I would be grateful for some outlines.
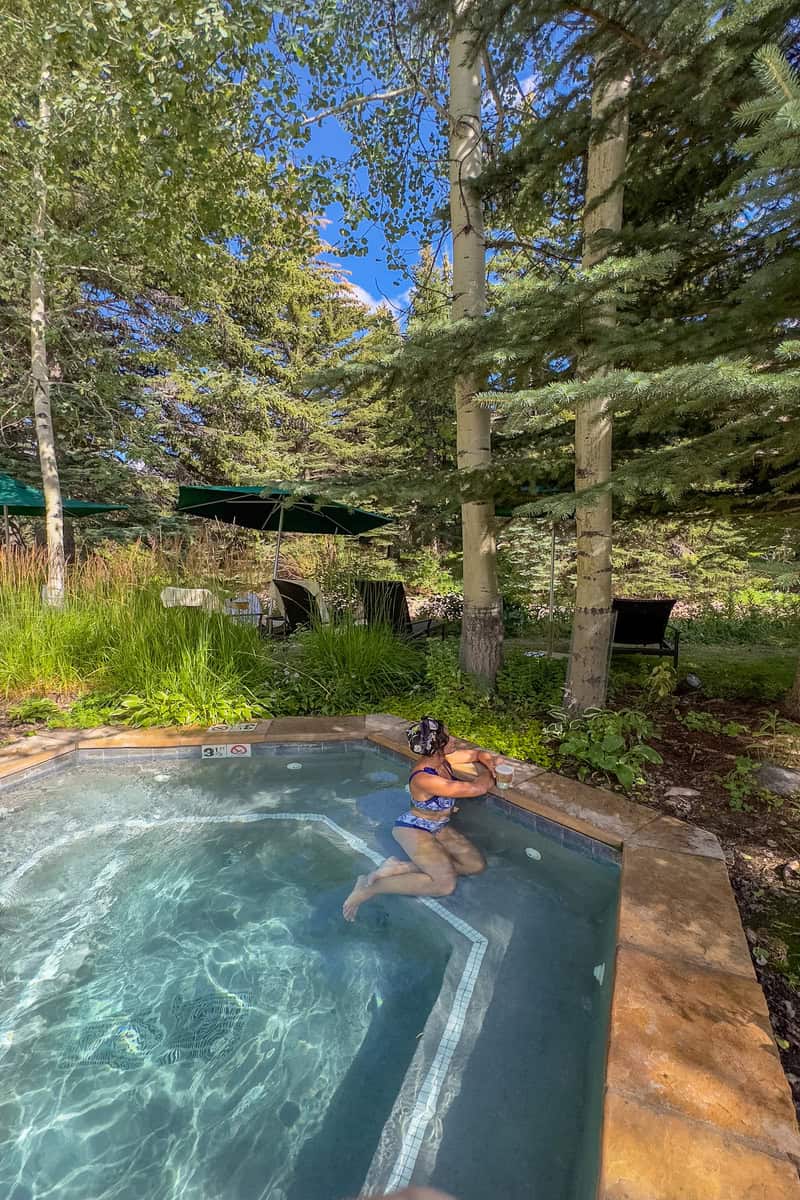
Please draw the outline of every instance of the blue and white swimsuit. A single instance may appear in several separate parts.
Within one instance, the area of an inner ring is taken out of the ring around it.
[[[395,826],[419,829],[433,834],[447,825],[456,807],[454,797],[432,796],[420,801],[415,801],[412,796],[413,810],[407,810],[394,822]],[[409,784],[416,774],[424,773],[438,775],[438,771],[433,767],[425,767],[412,772],[409,778]],[[440,816],[423,817],[415,810],[423,810],[432,814],[443,814]],[[448,763],[444,763],[452,780],[456,778]]]

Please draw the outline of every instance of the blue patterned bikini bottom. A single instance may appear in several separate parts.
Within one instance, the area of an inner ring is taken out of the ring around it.
[[[449,824],[450,819],[449,815],[438,819],[430,819],[418,816],[410,810],[403,813],[394,823],[395,827],[405,827],[419,829],[434,834]]]

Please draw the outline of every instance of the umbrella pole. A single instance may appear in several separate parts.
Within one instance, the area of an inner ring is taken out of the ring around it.
[[[8,505],[3,505],[4,533],[5,551],[7,555],[10,553],[10,530]]]
[[[279,560],[283,529],[284,517],[284,507],[281,503],[279,515],[279,520],[272,576],[273,581],[277,578],[277,574],[279,567]],[[271,587],[268,602],[268,615],[270,622],[273,615],[274,601],[274,587]]]
[[[285,510],[282,504],[280,508],[274,563],[273,568],[273,580],[277,578],[279,566],[279,558],[281,546],[284,520],[284,514]]]
[[[549,589],[548,620],[549,624],[548,635],[548,657],[551,658],[553,653],[554,627],[554,588],[555,566],[556,538],[556,528],[555,523],[551,523],[551,543],[550,566]]]

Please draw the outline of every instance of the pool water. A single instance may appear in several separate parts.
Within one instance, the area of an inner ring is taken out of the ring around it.
[[[147,758],[81,763],[0,792],[0,1196],[7,1200],[335,1200],[411,1180],[443,1187],[463,1200],[488,1197],[588,1200],[594,1190],[618,875],[615,864],[571,849],[517,822],[489,802],[466,803],[458,822],[486,852],[490,868],[441,904],[389,897],[366,904],[352,927],[341,919],[341,905],[354,877],[391,849],[391,820],[407,803],[405,763],[369,746],[272,748],[246,761]]]

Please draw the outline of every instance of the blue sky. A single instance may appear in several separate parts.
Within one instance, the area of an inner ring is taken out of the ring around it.
[[[379,225],[364,222],[356,232],[366,237],[368,250],[365,256],[346,255],[335,252],[322,256],[340,266],[365,303],[373,307],[387,300],[400,315],[407,304],[411,281],[410,272],[418,260],[420,247],[417,239],[408,236],[402,243],[400,249],[407,266],[403,272],[389,268],[385,233]],[[313,129],[309,150],[313,153],[331,155],[347,161],[353,152],[350,139],[335,117],[330,117]],[[342,214],[340,206],[330,206],[326,213],[327,226],[321,231],[323,240],[336,247]]]
[[[393,245],[394,259],[402,258],[406,265],[403,271],[390,267],[385,233],[379,224],[363,223],[356,232],[367,239],[367,255],[357,256],[336,252],[323,256],[339,265],[366,304],[372,308],[387,301],[402,319],[408,303],[411,285],[411,271],[418,261],[423,233],[415,237],[413,232],[405,237],[399,245]],[[353,154],[353,146],[347,133],[334,115],[313,126],[308,149],[312,156],[333,156],[343,161],[349,160]],[[326,211],[327,225],[321,232],[324,240],[336,246],[342,215],[340,206],[332,206]],[[535,76],[527,74],[518,80],[519,93],[526,95],[534,88]],[[369,187],[364,168],[355,173],[360,186]],[[438,248],[440,253],[450,253],[449,236]],[[381,84],[376,80],[372,82],[377,90]]]

